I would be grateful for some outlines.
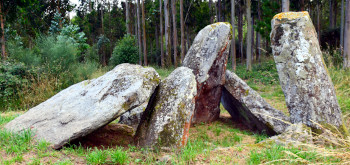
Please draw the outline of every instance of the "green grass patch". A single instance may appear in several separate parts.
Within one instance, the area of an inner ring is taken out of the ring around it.
[[[331,163],[336,163],[340,161],[339,159],[330,156],[326,157],[320,155],[316,151],[308,150],[303,150],[296,148],[293,147],[289,148],[279,145],[274,144],[271,146],[267,146],[268,148],[261,150],[252,150],[250,154],[249,161],[248,159],[249,164],[260,164],[264,163],[269,164],[307,164],[320,162],[328,164]]]

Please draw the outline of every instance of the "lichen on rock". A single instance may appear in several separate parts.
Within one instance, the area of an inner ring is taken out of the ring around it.
[[[195,123],[207,122],[211,122],[215,120],[219,117],[220,111],[219,105],[221,96],[222,86],[225,80],[225,73],[229,49],[230,45],[230,41],[232,37],[231,30],[231,25],[228,23],[219,22],[219,23],[212,24],[207,26],[200,31],[195,38],[191,47],[185,57],[183,62],[183,66],[187,67],[193,70],[194,75],[195,74],[197,82],[197,92],[194,118],[193,118],[192,122]]]
[[[290,119],[282,112],[274,108],[270,105],[255,91],[251,88],[241,79],[234,73],[227,70],[226,73],[226,79],[221,99],[221,103],[230,114],[234,120],[239,120],[252,129],[265,133],[269,135],[274,135],[279,134],[284,132],[289,125]]]
[[[158,88],[151,98],[146,109],[141,118],[141,121],[135,135],[136,144],[147,147],[181,147],[186,145],[188,137],[190,124],[194,109],[194,100],[197,90],[195,77],[190,69],[185,67],[180,67],[175,70],[165,79],[161,82]]]
[[[279,76],[280,83],[282,87],[292,123],[302,122],[314,129],[318,129],[320,128],[316,123],[325,123],[340,127],[342,124],[342,117],[340,108],[336,96],[334,87],[328,74],[327,69],[323,61],[322,53],[317,38],[317,34],[310,18],[307,12],[290,12],[276,15],[272,21],[271,41],[274,58]]]
[[[35,138],[39,140],[44,140],[52,144],[54,148],[59,148],[70,141],[86,135],[107,124],[114,120],[124,113],[142,104],[147,101],[159,83],[159,74],[152,68],[144,68],[138,65],[122,64],[116,67],[102,76],[92,80],[87,80],[68,87],[44,102],[31,109],[7,124],[5,128],[14,132],[20,132],[27,129],[32,129],[35,134]]]

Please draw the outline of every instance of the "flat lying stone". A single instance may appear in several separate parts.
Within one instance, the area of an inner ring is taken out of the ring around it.
[[[222,87],[225,81],[225,73],[231,38],[232,38],[231,29],[231,25],[228,23],[224,23],[223,22],[212,24],[207,26],[199,32],[194,40],[192,45],[185,57],[183,62],[183,66],[188,67],[193,70],[194,75],[195,74],[197,82],[197,91],[195,110],[194,118],[191,123],[211,122],[215,120],[219,117],[220,111],[220,102]]]
[[[291,122],[296,123],[301,122],[315,129],[321,129],[315,122],[321,124],[321,125],[328,124],[338,127],[342,125],[342,114],[337,99],[334,87],[330,78],[323,60],[322,53],[317,38],[317,34],[310,18],[308,12],[289,12],[276,15],[272,21],[271,41],[274,58],[278,72],[281,86],[285,96],[286,103],[290,113]]]
[[[114,120],[125,112],[147,102],[160,81],[158,73],[152,68],[144,68],[138,65],[122,64],[116,67],[111,71],[100,77],[92,80],[88,80],[75,84],[60,92],[46,101],[31,109],[24,114],[18,117],[6,125],[5,128],[14,132],[19,132],[28,129],[34,130],[35,138],[39,140],[44,140],[53,144],[54,148],[58,149],[68,142],[75,139],[86,135]]]
[[[307,145],[313,144],[313,138],[311,129],[305,125],[301,123],[296,123],[298,124],[293,124],[288,127],[285,132],[282,133],[282,134],[271,137],[268,139],[260,143],[270,143],[272,142],[274,144],[286,146],[297,146],[303,144],[309,144]]]
[[[136,131],[141,119],[141,117],[147,106],[148,102],[146,102],[141,105],[129,111],[124,113],[124,114],[120,116],[120,119],[118,123],[127,125],[132,127],[134,129],[135,133]]]
[[[282,133],[289,125],[289,118],[282,112],[274,108],[270,105],[255,91],[251,88],[241,79],[235,74],[227,70],[226,73],[226,80],[221,99],[221,103],[230,114],[234,120],[239,120],[252,129],[255,129],[261,132],[263,132],[269,135],[273,135]]]
[[[146,147],[151,147],[155,146],[160,147],[175,147],[179,148],[186,145],[189,134],[189,129],[194,109],[194,100],[197,90],[196,85],[196,81],[191,69],[184,67],[180,67],[175,70],[164,80],[160,84],[156,91],[152,96],[144,113],[137,131],[135,137],[136,144]]]

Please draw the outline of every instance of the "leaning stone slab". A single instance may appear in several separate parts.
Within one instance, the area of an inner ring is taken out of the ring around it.
[[[75,84],[60,92],[46,101],[31,109],[24,114],[18,117],[6,125],[5,128],[12,131],[17,132],[27,129],[33,130],[38,140],[44,140],[53,144],[54,148],[58,149],[68,142],[75,139],[86,135],[114,120],[123,113],[148,101],[151,95],[160,81],[158,73],[152,68],[144,68],[138,65],[122,64],[116,67],[111,71],[100,77],[92,80],[88,80]]]
[[[230,114],[234,120],[239,120],[245,123],[249,127],[265,133],[269,135],[275,135],[284,132],[289,125],[289,118],[282,112],[274,108],[270,105],[255,91],[251,88],[241,79],[234,73],[227,70],[226,73],[226,80],[221,99],[221,103]]]
[[[189,130],[194,109],[194,100],[197,90],[196,85],[196,81],[191,69],[184,67],[180,67],[175,70],[164,80],[160,84],[156,91],[152,96],[144,113],[137,131],[135,135],[135,140],[137,145],[147,147],[151,147],[155,146],[160,147],[173,147],[180,148],[186,145],[189,134]]]
[[[193,70],[194,75],[195,74],[197,82],[197,92],[194,118],[191,123],[211,122],[215,120],[219,117],[220,111],[219,107],[222,87],[225,81],[225,73],[228,54],[232,36],[231,31],[231,25],[228,23],[215,23],[207,26],[199,32],[194,40],[192,45],[187,54],[183,62],[183,66],[188,67]]]
[[[127,112],[126,112],[121,116],[120,117],[119,123],[122,124],[124,124],[132,127],[134,129],[135,133],[136,131],[141,119],[141,117],[147,106],[148,102],[146,102],[141,105]]]
[[[314,122],[321,124],[321,125],[328,124],[338,127],[342,125],[342,115],[337,100],[334,87],[328,74],[323,60],[322,55],[318,41],[316,32],[308,12],[289,12],[277,14],[272,21],[272,26],[271,39],[274,58],[278,72],[281,85],[284,93],[287,106],[289,110],[292,123],[296,123],[301,122],[315,129],[319,130],[320,127],[316,124]]]

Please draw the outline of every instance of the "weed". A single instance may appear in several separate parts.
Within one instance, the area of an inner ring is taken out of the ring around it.
[[[8,154],[17,153],[17,154],[25,152],[29,150],[31,146],[30,147],[30,143],[32,138],[32,132],[29,130],[22,131],[21,133],[13,133],[9,131],[5,130],[0,130],[0,145]]]
[[[124,152],[122,148],[118,148],[116,149],[115,149],[111,151],[110,150],[111,160],[113,164],[126,164],[127,160],[129,159],[128,154],[125,150]]]
[[[94,165],[101,164],[105,164],[107,162],[107,158],[108,152],[107,154],[106,150],[102,150],[95,148],[93,151],[89,152],[86,156],[86,160],[88,164],[92,164]]]

